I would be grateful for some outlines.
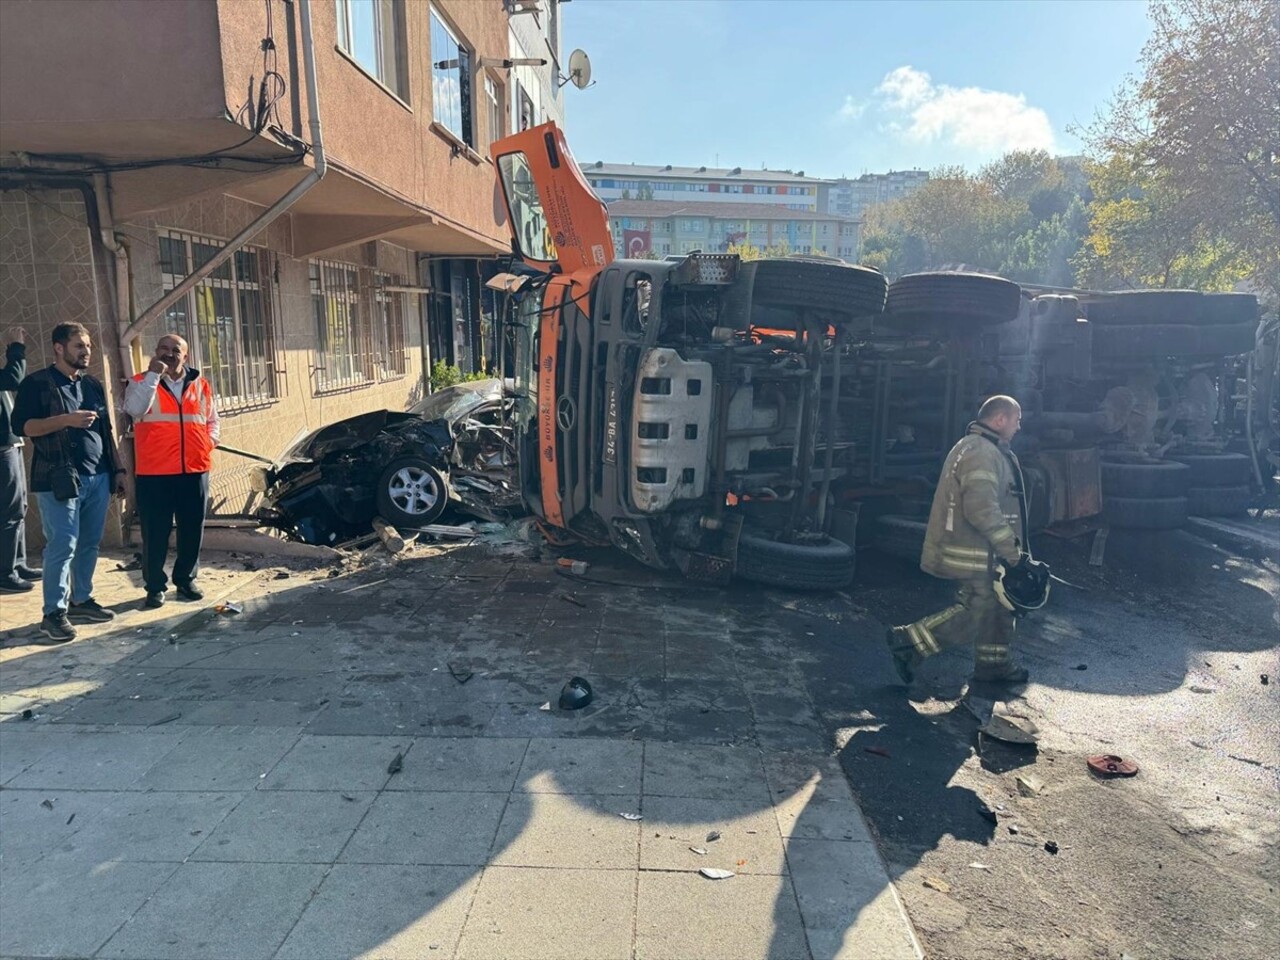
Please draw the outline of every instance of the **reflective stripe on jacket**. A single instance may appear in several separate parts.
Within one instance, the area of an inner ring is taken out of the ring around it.
[[[926,572],[944,579],[993,579],[998,559],[1017,562],[1024,537],[1019,496],[1023,481],[1016,457],[996,433],[977,422],[970,424],[968,433],[949,452],[933,500],[920,566]]]
[[[206,379],[198,375],[184,382],[181,404],[165,383],[157,385],[154,399],[145,414],[136,420],[134,428],[136,473],[140,475],[165,475],[208,472],[211,468],[213,444],[208,432],[208,419],[213,407],[212,389]],[[133,376],[134,381],[142,381],[144,373]]]

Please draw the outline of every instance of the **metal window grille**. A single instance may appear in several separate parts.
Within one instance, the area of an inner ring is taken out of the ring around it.
[[[278,398],[277,377],[281,362],[278,349],[276,301],[271,280],[273,272],[271,253],[261,248],[245,247],[238,251],[184,297],[166,311],[165,328],[180,333],[189,343],[189,363],[199,368],[214,388],[220,412],[229,414],[267,404]],[[208,261],[223,246],[223,241],[170,230],[159,236],[160,262],[164,290],[172,290],[183,278]]]
[[[407,303],[408,293],[387,291],[386,286],[405,285],[405,278],[378,272],[375,276],[374,299],[376,326],[374,333],[379,342],[380,352],[378,369],[382,379],[387,380],[407,375],[407,342],[406,319],[409,311]]]
[[[309,266],[312,307],[316,330],[316,345],[313,351],[313,369],[316,374],[316,393],[345,389],[375,381],[374,348],[366,311],[361,309],[359,289],[359,268],[354,265],[324,260],[311,260]]]

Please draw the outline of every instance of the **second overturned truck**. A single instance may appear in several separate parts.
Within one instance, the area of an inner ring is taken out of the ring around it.
[[[648,566],[678,569],[694,578],[721,582],[732,576],[800,589],[838,589],[853,580],[855,560],[851,515],[837,508],[832,486],[845,474],[839,411],[841,336],[848,323],[884,311],[888,283],[878,271],[824,260],[795,258],[742,262],[734,255],[693,255],[674,261],[614,260],[606,211],[584,180],[557,126],[547,123],[493,144],[522,275],[505,278],[512,298],[518,459],[525,502],[543,521],[589,540],[611,543]]]

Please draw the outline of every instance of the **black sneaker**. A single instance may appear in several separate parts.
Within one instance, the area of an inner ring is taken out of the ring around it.
[[[28,592],[34,589],[34,584],[21,578],[13,579],[6,578],[0,581],[0,592],[9,593],[17,593]]]
[[[78,634],[69,621],[66,613],[59,610],[54,614],[44,616],[40,625],[40,632],[52,643],[63,643],[73,640]]]
[[[77,622],[102,623],[111,621],[115,619],[115,612],[103,607],[91,597],[89,599],[79,604],[71,602],[67,614],[68,618]]]
[[[204,593],[193,583],[176,585],[176,593],[179,598],[186,601],[199,601],[204,599]]]
[[[921,657],[910,644],[903,634],[906,632],[899,627],[890,627],[886,630],[885,641],[890,651],[896,672],[904,684],[910,686],[914,678],[914,669],[921,661]]]
[[[163,590],[162,591],[149,592],[146,596],[144,607],[148,609],[157,609],[162,607],[166,601],[166,594]]]
[[[40,568],[33,568],[28,566],[20,565],[16,568],[16,572],[19,578],[26,581],[35,582],[42,580],[43,570]]]

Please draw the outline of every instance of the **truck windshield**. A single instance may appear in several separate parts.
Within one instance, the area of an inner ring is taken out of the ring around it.
[[[523,151],[502,155],[498,162],[511,223],[512,234],[521,257],[541,261],[555,261],[556,253],[532,171]]]
[[[543,296],[543,287],[521,296],[514,317],[515,364],[514,368],[517,418],[527,424],[536,418],[538,391],[538,375],[537,366],[539,329]]]

